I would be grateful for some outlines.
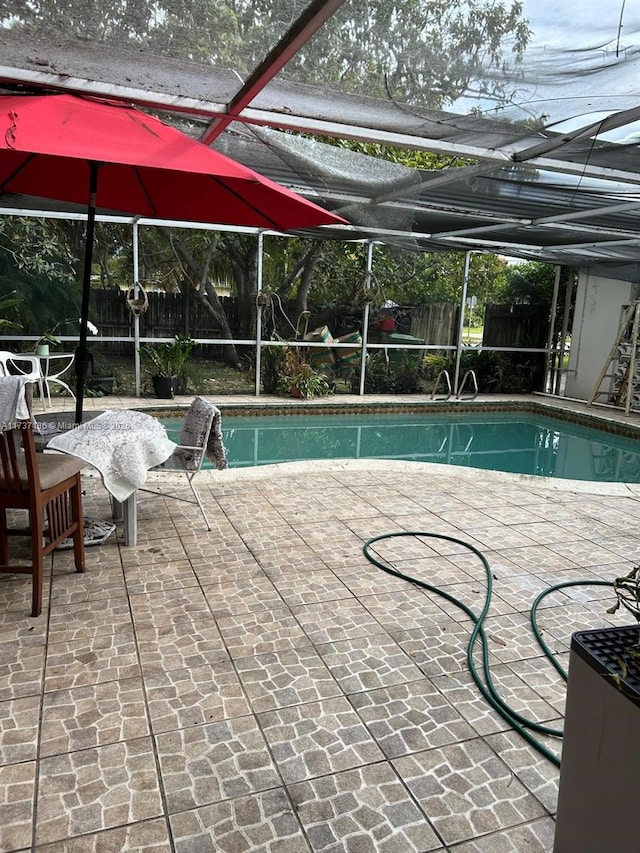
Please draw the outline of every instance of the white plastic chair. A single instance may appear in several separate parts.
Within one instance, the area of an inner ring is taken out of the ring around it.
[[[194,500],[187,499],[175,494],[149,488],[141,488],[137,490],[197,504],[205,522],[207,530],[211,530],[210,522],[193,481],[201,469],[204,461],[217,408],[202,397],[196,397],[186,412],[179,435],[177,447],[167,461],[151,469],[149,473],[179,472],[184,474],[190,487]],[[171,432],[178,432],[167,428],[168,437],[173,439]]]
[[[44,376],[42,372],[40,360],[38,356],[32,354],[14,353],[7,351],[0,351],[0,376],[9,376],[12,372],[11,367],[20,374],[26,376],[28,380],[37,384],[40,398],[44,409],[46,409],[44,382]]]

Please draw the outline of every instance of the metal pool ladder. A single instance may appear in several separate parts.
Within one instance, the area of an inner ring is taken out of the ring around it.
[[[470,370],[466,371],[464,375],[455,399],[462,400],[473,400],[478,394],[478,386],[476,374],[471,368]],[[468,379],[471,383],[471,392],[468,392],[466,396],[462,396],[465,388],[468,383]]]
[[[446,395],[438,398],[439,400],[444,401],[449,400],[452,394],[452,388],[450,376],[447,370],[441,370],[437,377],[431,395],[431,400],[435,400],[438,389],[442,379],[443,380],[446,388]]]
[[[453,392],[450,375],[447,370],[442,370],[438,375],[431,394],[431,400],[448,401],[453,394]],[[458,400],[473,400],[478,394],[478,386],[476,374],[472,369],[466,371],[464,375],[458,391],[454,397]],[[436,398],[440,384],[444,384],[445,388],[444,395]],[[470,383],[471,385],[471,391],[464,395],[465,386]]]

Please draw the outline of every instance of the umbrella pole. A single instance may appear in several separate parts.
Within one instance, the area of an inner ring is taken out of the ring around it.
[[[140,315],[139,311],[134,311],[134,360],[135,382],[135,396],[140,398]],[[134,221],[132,229],[133,269],[134,293],[134,298],[137,300],[140,294],[139,281],[139,234],[137,221]]]
[[[87,345],[92,259],[95,225],[96,203],[96,197],[98,181],[98,163],[90,162],[90,181],[85,246],[80,323],[80,333],[79,344],[76,351],[76,399],[75,420],[76,424],[82,423],[84,390],[89,361],[89,353]]]

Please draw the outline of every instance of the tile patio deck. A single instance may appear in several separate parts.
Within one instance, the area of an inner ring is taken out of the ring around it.
[[[559,772],[520,738],[477,694],[465,665],[465,646],[471,620],[447,602],[374,568],[362,555],[363,540],[381,533],[420,529],[462,538],[486,553],[495,576],[494,599],[487,624],[494,680],[511,705],[537,720],[561,726],[565,688],[532,639],[526,616],[535,594],[553,582],[581,577],[609,580],[626,572],[640,559],[640,534],[633,523],[640,508],[640,487],[573,483],[415,463],[358,461],[351,463],[322,463],[209,473],[200,486],[214,529],[207,533],[196,507],[147,494],[140,498],[138,546],[124,548],[121,529],[103,546],[87,549],[87,575],[75,575],[70,552],[56,552],[49,569],[42,617],[29,618],[30,581],[5,576],[0,582],[0,850],[78,853],[105,851],[300,853],[551,852]],[[397,567],[481,607],[483,568],[475,556],[449,541],[401,538],[381,543],[379,551]],[[629,617],[607,614],[608,590],[585,587],[551,595],[538,617],[547,641],[566,664],[571,633],[576,629],[628,623]],[[86,473],[85,514],[109,518],[109,501],[98,477]]]

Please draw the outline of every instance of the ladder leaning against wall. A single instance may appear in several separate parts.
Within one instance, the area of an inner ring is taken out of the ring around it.
[[[587,404],[591,406],[598,397],[606,396],[608,403],[620,407],[624,406],[626,415],[634,408],[640,411],[640,359],[638,351],[638,338],[640,334],[640,300],[636,300],[625,308],[615,342],[604,364]]]

